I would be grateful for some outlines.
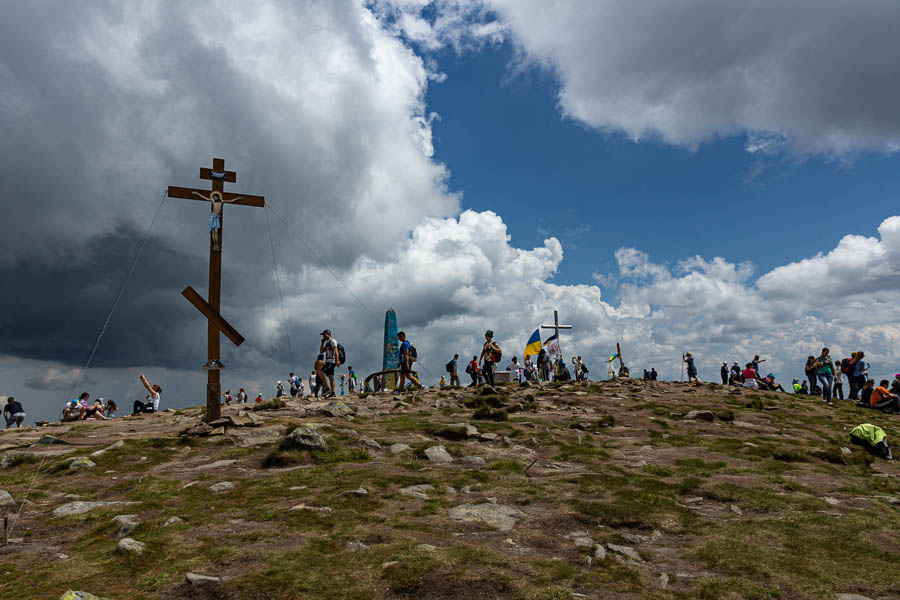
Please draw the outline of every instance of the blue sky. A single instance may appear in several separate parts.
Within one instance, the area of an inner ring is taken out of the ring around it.
[[[435,159],[446,163],[451,171],[450,188],[464,192],[463,207],[494,210],[502,215],[516,246],[538,246],[549,233],[558,237],[568,251],[555,281],[566,284],[590,281],[593,272],[607,273],[615,270],[614,250],[623,246],[636,246],[657,262],[673,262],[698,254],[706,258],[721,256],[732,262],[752,261],[757,276],[779,265],[830,250],[845,234],[871,235],[882,220],[896,212],[900,175],[900,157],[869,152],[843,160],[785,155],[759,156],[747,152],[744,134],[707,142],[693,149],[652,141],[633,142],[618,132],[601,131],[561,116],[557,101],[559,82],[553,74],[534,66],[523,71],[510,67],[515,58],[509,42],[460,55],[446,48],[435,56],[446,81],[429,84],[426,107],[442,117],[433,123]]]

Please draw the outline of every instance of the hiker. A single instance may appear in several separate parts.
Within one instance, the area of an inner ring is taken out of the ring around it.
[[[648,381],[650,381],[650,373],[647,369],[643,369],[643,380]]]
[[[524,366],[524,373],[526,381],[532,381],[535,377],[535,367],[534,363],[531,359],[529,354],[529,356],[525,357]]]
[[[310,372],[309,381],[310,396],[317,396],[318,392],[317,384],[317,374],[315,369]]]
[[[108,420],[115,417],[118,410],[117,405],[114,400],[110,399],[106,401],[104,413]]]
[[[805,368],[804,366],[805,375],[809,383],[810,393],[813,394],[818,394],[819,391],[816,379],[816,373],[817,369],[814,364],[816,360],[814,356],[809,356],[806,363]]]
[[[863,359],[866,354],[862,351],[857,351],[851,361],[850,366],[852,375],[851,384],[851,399],[856,399],[856,396],[852,392],[852,386],[855,385],[857,390],[861,390],[867,381],[867,371],[869,366]]]
[[[545,349],[541,349],[538,356],[538,367],[540,376],[543,382],[550,382],[550,359]]]
[[[149,393],[145,402],[135,400],[133,408],[133,415],[141,413],[153,413],[158,411],[162,389],[158,384],[151,385],[144,374],[140,374],[140,380]]]
[[[285,396],[285,391],[283,383],[280,379],[276,383],[276,392],[275,397],[278,398]]]
[[[850,431],[850,440],[852,444],[859,445],[866,449],[869,453],[888,460],[893,460],[891,449],[887,441],[885,433],[881,428],[868,423],[857,426]]]
[[[348,371],[348,394],[354,392],[357,386],[357,375],[352,366],[349,366]]]
[[[104,414],[104,409],[103,398],[97,398],[92,405],[87,408],[83,414],[82,420],[93,419],[97,419],[106,420],[106,416]]]
[[[575,376],[575,381],[582,381],[582,371],[581,367],[582,367],[581,357],[574,357],[573,355],[572,359],[573,369]]]
[[[739,366],[738,362],[734,361],[733,365],[731,367],[731,372],[734,376],[734,378],[737,384],[742,384],[743,382],[741,376],[742,370]]]
[[[870,407],[870,400],[874,390],[874,380],[867,380],[862,386],[859,392],[859,398],[858,405],[866,408]]]
[[[231,396],[230,390],[226,390],[223,394],[224,401],[226,405],[230,405],[232,403],[233,399],[232,394]],[[280,380],[278,383],[280,384]]]
[[[478,387],[478,360],[477,356],[473,356],[473,360],[469,362],[467,366],[466,371],[472,378],[472,383],[468,387]]]
[[[838,361],[834,361],[833,365],[834,383],[832,391],[832,400],[836,395],[842,400],[844,400],[842,364]]]
[[[319,352],[325,354],[325,364],[321,371],[327,377],[330,384],[330,390],[323,398],[327,398],[335,396],[335,384],[334,373],[335,369],[341,365],[337,342],[332,336],[330,330],[326,329],[320,334],[322,337]]]
[[[493,341],[493,330],[486,330],[484,336],[485,340],[480,357],[482,364],[482,374],[487,385],[494,387],[494,365],[501,360],[502,352],[497,343]]]
[[[891,383],[890,391],[891,393],[900,395],[900,374],[895,374],[895,378]]]
[[[795,394],[802,394],[802,387],[797,378],[794,378],[792,382],[793,389]]]
[[[454,353],[453,359],[447,363],[448,371],[450,375],[450,385],[462,386],[458,374],[458,363],[459,355]]]
[[[806,380],[804,380],[801,385],[800,391],[799,393],[803,395],[809,395],[810,393]]]
[[[294,372],[289,372],[289,392],[291,398],[296,398],[299,392],[299,384],[300,378],[296,376]]]
[[[240,404],[244,404],[248,403],[248,396],[245,391],[244,388],[240,388],[238,393],[237,396],[237,402]]]
[[[340,385],[340,396],[344,396],[345,376],[345,374],[341,374],[339,375]]]
[[[325,355],[321,353],[317,355],[316,363],[314,363],[315,383],[315,395],[317,398],[321,392],[323,398],[327,396],[328,392],[326,385],[327,380],[324,372],[325,362]]]
[[[656,372],[655,368],[651,367],[650,376],[651,381],[657,381],[658,375],[657,370]]]
[[[442,388],[446,386],[446,380],[444,375],[441,375],[441,377],[439,383],[439,388]]]
[[[759,354],[755,355],[751,363],[753,365],[753,369],[757,372],[757,374],[761,373],[759,366],[759,363],[764,362],[767,360],[765,359],[761,359]]]
[[[722,365],[720,369],[720,374],[722,381],[722,385],[728,385],[729,370],[728,365],[726,360]]]
[[[510,381],[514,380],[521,383],[522,367],[518,362],[517,357],[514,356],[510,364],[508,365],[507,370],[510,374]]]
[[[692,353],[688,352],[683,355],[683,362],[687,363],[687,370],[688,382],[689,384],[693,378],[698,385],[700,382]]]
[[[785,392],[784,388],[780,384],[776,383],[775,379],[775,375],[772,373],[768,373],[766,377],[763,380],[766,385],[768,390]]]
[[[263,401],[263,397],[260,391],[258,394],[256,398],[255,399],[255,403],[262,403]]]
[[[399,362],[400,376],[398,382],[398,388],[394,391],[398,393],[405,389],[405,380],[407,379],[411,382],[416,384],[420,389],[423,387],[419,381],[412,373],[411,364],[418,358],[415,353],[411,344],[406,338],[405,332],[402,331],[397,334],[398,339],[401,343],[399,349]]]
[[[572,378],[570,373],[564,362],[560,360],[557,372],[557,377],[555,378],[559,381],[570,381]]]
[[[84,412],[87,408],[87,402],[89,398],[89,394],[87,392],[83,392],[77,399],[73,399],[64,406],[62,417],[63,422],[68,421],[80,420]]]
[[[746,366],[742,373],[742,377],[744,381],[743,386],[750,389],[759,390],[760,383],[764,383],[759,378],[757,372],[753,369],[752,362],[746,364]]]
[[[821,384],[823,402],[832,406],[832,394],[834,383],[834,370],[833,363],[830,356],[830,351],[827,347],[822,349],[820,356],[815,361],[813,365],[817,370],[816,372],[818,380]]]
[[[900,413],[900,396],[899,396],[888,391],[887,387],[889,384],[888,380],[883,379],[877,388],[875,388],[871,394],[869,401],[869,405],[873,408],[885,411],[889,409]]]
[[[21,428],[26,414],[20,402],[16,401],[15,397],[11,396],[7,398],[7,402],[3,410],[3,415],[6,421],[6,429],[8,429],[15,424],[17,428]]]

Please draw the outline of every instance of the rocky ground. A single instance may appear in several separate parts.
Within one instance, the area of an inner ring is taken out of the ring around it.
[[[22,514],[0,551],[1,598],[90,598],[66,590],[84,591],[104,598],[523,598],[900,599],[900,465],[872,458],[848,442],[847,431],[861,422],[875,422],[900,441],[900,419],[842,403],[828,408],[808,397],[736,391],[721,386],[621,380],[580,385],[502,386],[496,392],[447,389],[397,396],[382,394],[344,397],[343,402],[296,402],[225,408],[222,421],[202,425],[200,407],[128,418],[27,429],[0,434],[0,513]],[[22,505],[39,463],[40,473]]]

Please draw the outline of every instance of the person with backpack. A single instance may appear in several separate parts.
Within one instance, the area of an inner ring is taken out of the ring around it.
[[[850,440],[852,444],[860,445],[870,453],[876,456],[889,460],[893,460],[891,449],[887,441],[885,432],[881,428],[871,424],[866,423],[853,428],[850,432]]]
[[[545,383],[550,381],[550,358],[545,349],[541,349],[538,356],[538,368],[541,379]]]
[[[458,374],[458,363],[459,355],[454,353],[453,359],[447,363],[445,368],[450,375],[450,385],[461,386],[460,380]]]
[[[399,393],[405,389],[405,385],[407,378],[411,383],[415,383],[420,389],[424,387],[412,373],[411,365],[417,360],[417,353],[415,349],[407,339],[405,332],[401,331],[397,335],[400,342],[399,353],[399,363],[400,375],[398,381],[398,387],[394,393]]]
[[[866,354],[862,351],[857,351],[850,364],[851,370],[851,384],[855,386],[856,390],[861,390],[866,383],[867,379],[867,371],[869,367],[867,363],[863,359]],[[851,398],[856,400],[856,396],[851,393]]]
[[[330,384],[329,391],[322,397],[327,399],[335,396],[335,382],[334,373],[336,368],[342,364],[339,348],[339,344],[332,336],[330,330],[326,329],[320,334],[322,337],[319,352],[325,354],[325,360],[324,365],[321,370],[321,376],[323,380],[327,377],[327,383]]]
[[[832,393],[834,382],[833,366],[828,347],[823,348],[819,357],[814,361],[813,366],[816,370],[817,379],[821,384],[821,391],[823,400],[827,405],[832,405]]]
[[[468,387],[478,388],[479,371],[478,366],[478,360],[477,356],[473,356],[473,358],[467,365],[466,369],[466,373],[470,375],[472,379],[472,383]]]
[[[502,356],[502,352],[499,345],[493,341],[493,330],[487,330],[484,335],[485,339],[480,357],[482,364],[482,374],[487,385],[494,387],[494,365],[500,361]]]
[[[814,356],[808,356],[806,364],[804,368],[805,375],[809,383],[810,394],[818,394],[820,391],[817,384],[816,375],[817,368],[815,366],[816,360]]]
[[[720,374],[722,381],[722,385],[727,385],[729,376],[729,370],[727,362],[723,362],[723,363],[720,369]]]

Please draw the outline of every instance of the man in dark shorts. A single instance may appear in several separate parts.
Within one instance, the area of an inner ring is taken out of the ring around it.
[[[7,398],[7,402],[3,410],[3,415],[6,421],[6,428],[8,429],[14,425],[18,428],[21,428],[26,415],[23,407],[20,402],[16,401],[15,397],[11,396]]]
[[[399,353],[399,365],[400,375],[398,381],[398,385],[397,392],[404,390],[405,382],[408,379],[411,383],[415,383],[420,389],[422,386],[418,379],[412,374],[410,356],[410,343],[406,338],[405,332],[401,331],[397,335],[400,342]]]
[[[322,339],[320,345],[320,353],[325,353],[325,363],[322,369],[322,372],[330,384],[330,390],[322,397],[327,398],[335,396],[335,386],[334,373],[336,368],[341,365],[337,346],[337,342],[332,336],[331,331],[327,329],[322,332]]]

